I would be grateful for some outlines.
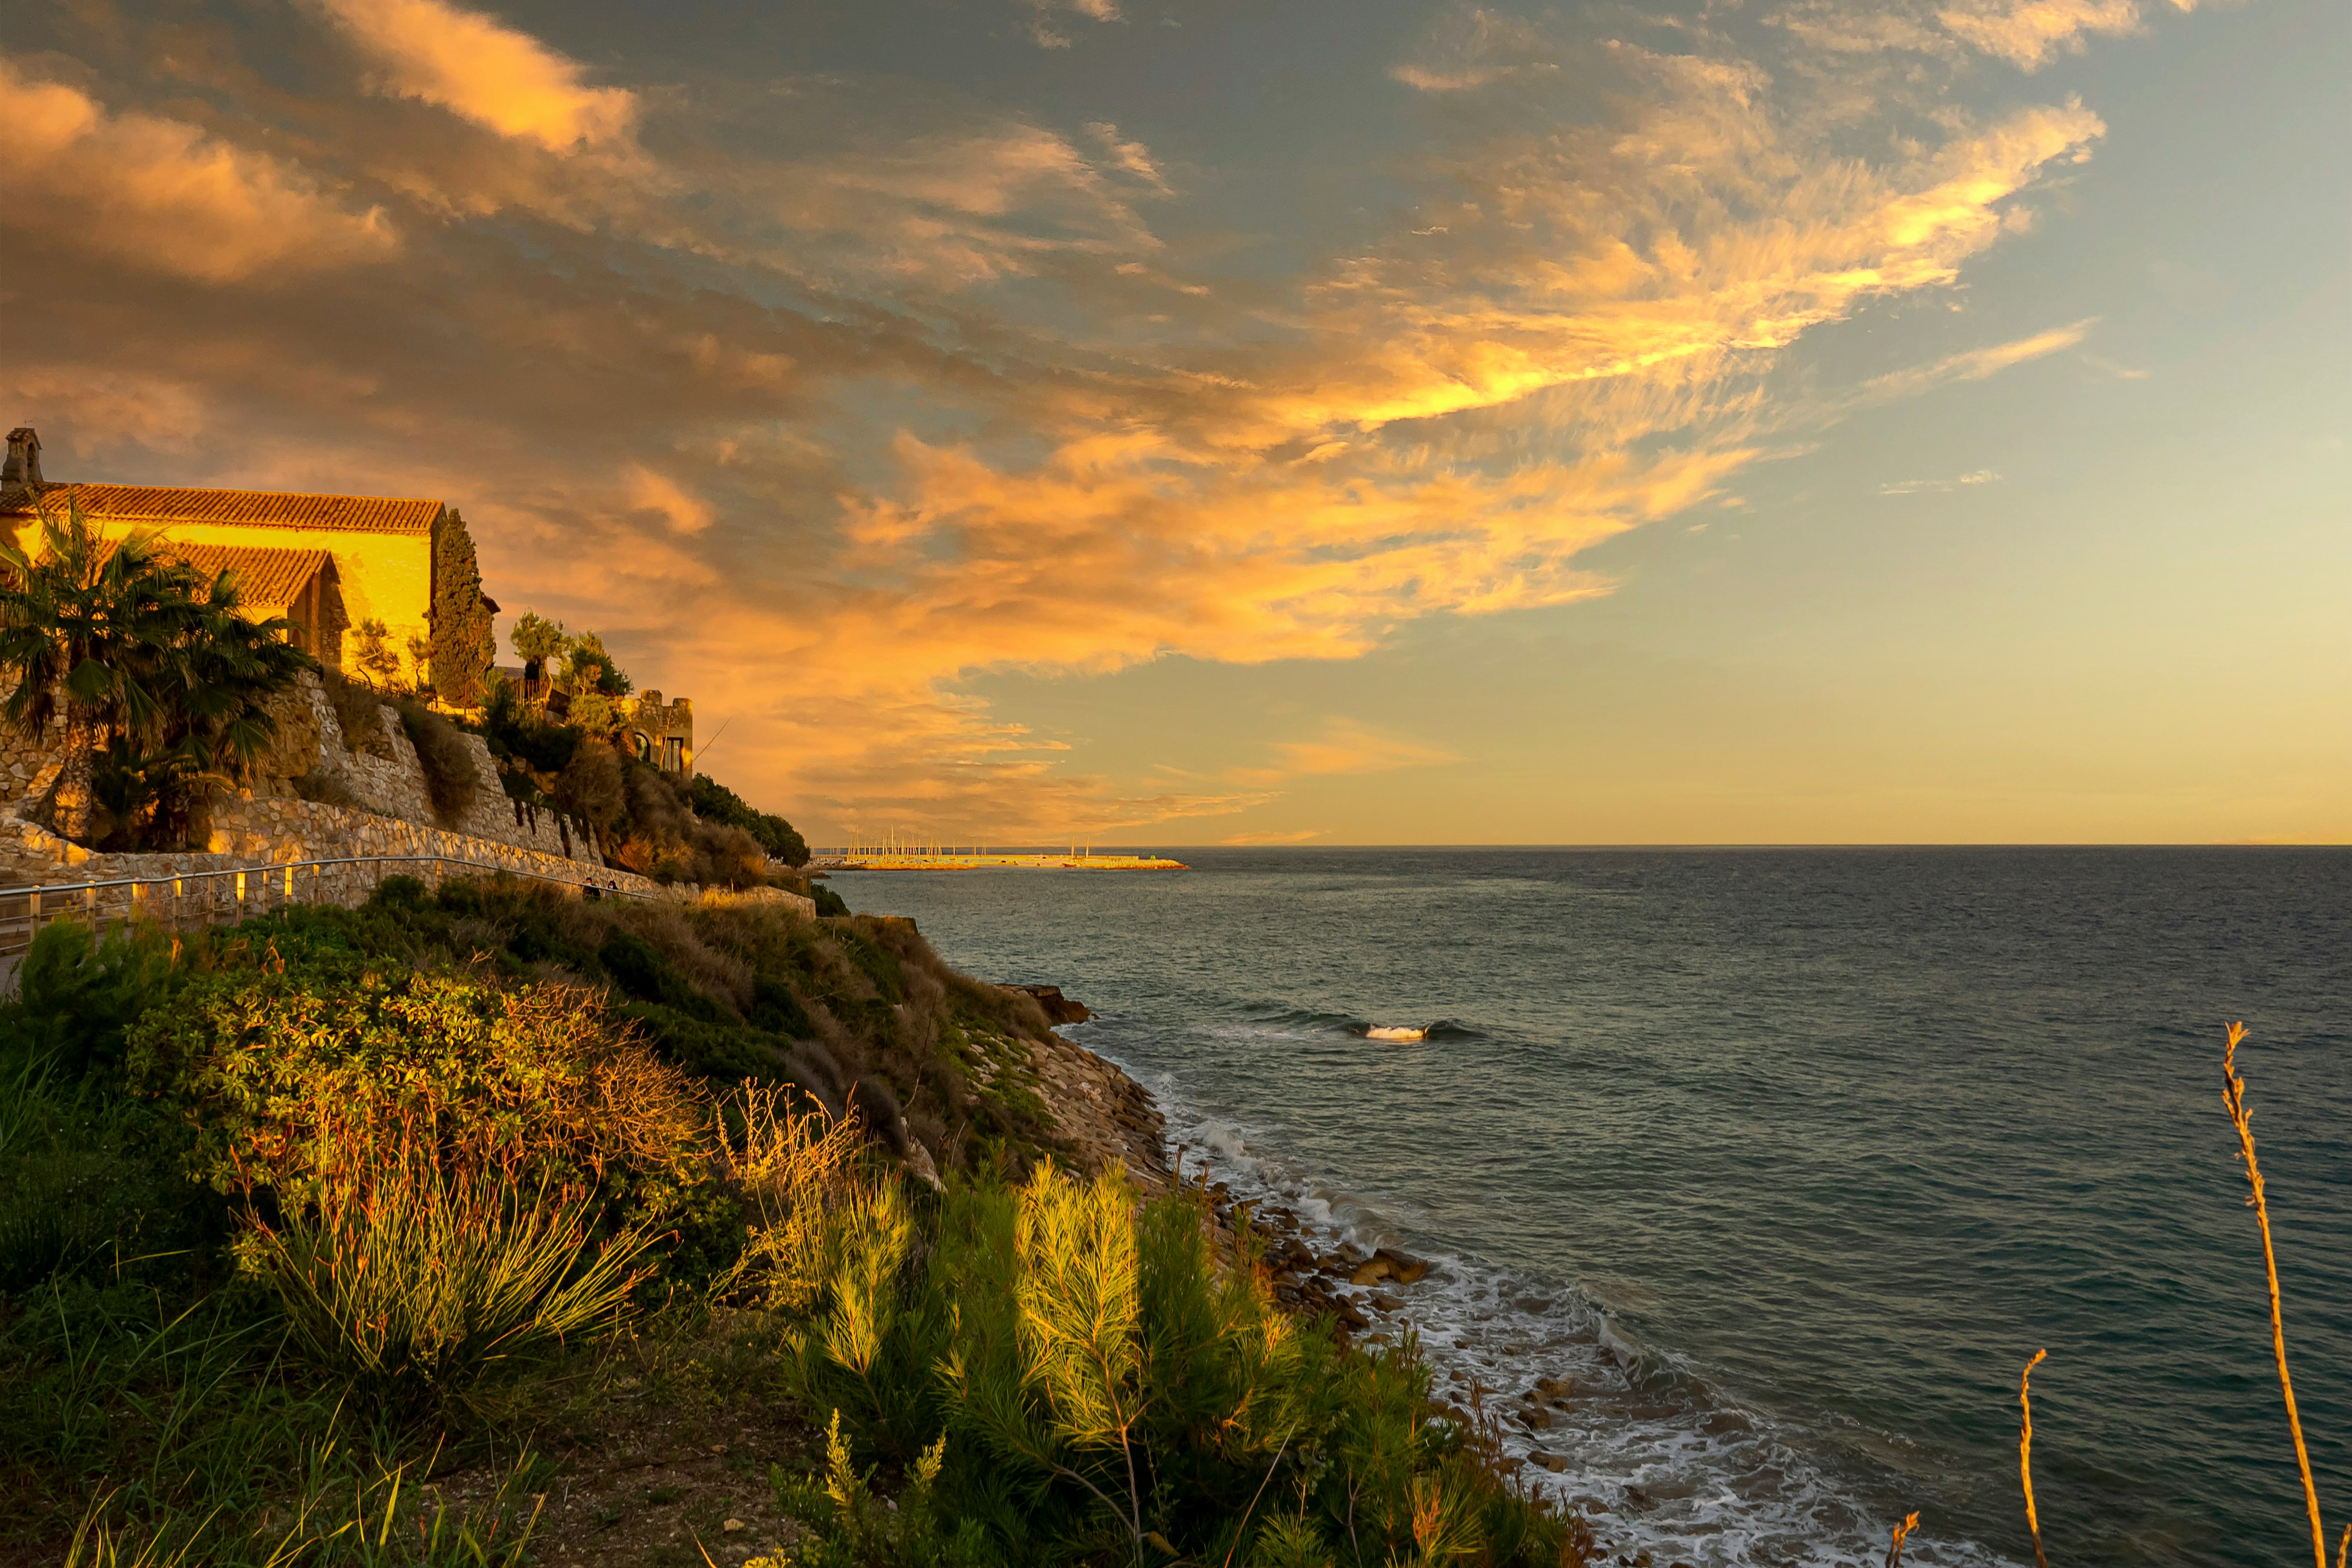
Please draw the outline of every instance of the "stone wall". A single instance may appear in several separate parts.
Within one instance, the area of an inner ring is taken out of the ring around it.
[[[223,801],[215,806],[213,851],[147,854],[94,852],[63,839],[8,806],[0,806],[0,890],[90,881],[137,881],[151,885],[100,889],[74,905],[110,921],[141,909],[171,924],[201,924],[224,915],[235,919],[290,901],[357,904],[386,876],[409,873],[435,884],[444,876],[507,872],[531,879],[679,902],[721,900],[788,905],[814,917],[814,900],[773,888],[735,893],[688,885],[665,886],[625,870],[593,867],[552,854],[433,826],[296,798],[263,797]],[[289,870],[294,862],[371,859],[387,857],[420,858],[425,863],[316,867]],[[12,921],[26,912],[11,901],[0,920]],[[246,872],[191,882],[203,873]]]
[[[460,734],[477,776],[474,796],[461,821],[447,827],[435,822],[422,765],[393,708],[376,705],[371,731],[347,746],[340,718],[316,676],[305,674],[299,688],[278,700],[278,737],[257,768],[252,788],[210,802],[206,850],[163,854],[101,853],[67,841],[40,824],[59,765],[61,723],[36,742],[0,730],[0,890],[65,883],[128,880],[151,886],[104,889],[91,895],[90,912],[110,920],[136,907],[194,923],[295,901],[362,902],[381,879],[407,869],[432,881],[439,875],[505,871],[533,879],[683,901],[716,897],[792,904],[814,917],[814,901],[773,888],[725,895],[688,885],[668,887],[604,863],[574,824],[570,832],[554,813],[524,807],[507,796],[483,738]],[[373,865],[284,870],[292,862],[404,858],[445,861],[445,868]],[[352,805],[329,804],[295,795],[296,778],[336,780]],[[0,913],[10,941],[25,908],[13,902]],[[190,883],[201,872],[247,872]]]
[[[338,780],[358,808],[414,823],[432,823],[434,816],[421,763],[393,708],[377,705],[371,732],[346,740],[339,716],[317,678],[306,675],[288,714],[280,715],[280,730],[292,742],[284,759],[270,759],[286,776],[272,776],[267,768],[256,781],[255,797],[293,795],[291,774],[309,769]],[[453,828],[468,836],[569,858],[600,868],[604,864],[578,824],[562,825],[553,812],[525,806],[507,796],[486,742],[480,736],[464,732],[460,737],[472,761],[476,780],[473,802]],[[298,738],[315,735],[305,750]],[[221,820],[221,805],[215,805],[214,820]]]
[[[53,760],[62,749],[64,727],[61,716],[53,720],[42,736],[37,739],[23,736],[11,726],[0,724],[0,804],[9,804],[46,790],[55,776]],[[13,686],[0,687],[0,697],[14,690]]]

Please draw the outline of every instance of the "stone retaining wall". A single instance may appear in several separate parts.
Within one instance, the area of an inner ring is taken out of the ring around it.
[[[202,924],[299,900],[352,905],[364,900],[382,879],[408,868],[431,882],[439,876],[502,871],[534,879],[680,901],[720,898],[793,904],[814,918],[814,900],[771,888],[734,895],[688,885],[667,886],[604,863],[578,826],[509,798],[481,736],[460,733],[475,773],[475,795],[459,822],[446,827],[435,822],[422,765],[393,708],[377,704],[373,730],[348,745],[338,714],[316,675],[304,674],[299,688],[277,699],[278,734],[247,791],[215,798],[207,807],[208,840],[205,852],[108,853],[84,849],[40,824],[60,765],[61,722],[38,740],[24,740],[0,727],[0,890],[95,881],[138,883],[75,896],[91,916],[109,921],[141,909],[172,923]],[[407,868],[378,864],[287,871],[292,862],[425,857],[446,864]],[[295,779],[332,779],[356,805],[333,805],[295,794]],[[28,899],[0,907],[0,946],[22,942]],[[199,880],[200,873],[239,873]]]
[[[315,732],[316,741],[295,748],[301,754],[280,764],[292,773],[307,769],[339,779],[359,808],[382,816],[422,824],[435,821],[422,764],[393,707],[377,705],[373,732],[346,739],[340,719],[317,678],[305,674],[294,714],[281,720],[281,731],[300,737]],[[571,858],[599,868],[604,865],[578,823],[563,824],[556,815],[509,799],[482,736],[460,732],[476,776],[473,798],[462,818],[450,826],[468,836]],[[257,796],[292,797],[293,785],[265,777],[253,793]],[[213,816],[217,828],[222,816],[217,806]]]
[[[200,924],[299,901],[352,905],[363,901],[383,877],[408,872],[434,883],[442,876],[509,872],[520,877],[682,902],[720,899],[791,905],[814,917],[814,900],[771,887],[737,893],[682,884],[667,887],[633,873],[422,824],[293,798],[226,800],[215,805],[214,851],[147,854],[95,852],[68,842],[10,808],[0,805],[0,889],[131,879],[149,886],[105,889],[76,897],[76,907],[103,921],[142,910],[171,924]],[[381,857],[436,858],[441,866],[360,865],[288,870],[292,862]],[[11,923],[26,912],[11,901],[0,920]],[[201,873],[245,872],[191,882]]]

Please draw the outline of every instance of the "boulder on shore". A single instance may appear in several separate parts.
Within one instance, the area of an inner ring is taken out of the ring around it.
[[[1084,1005],[1065,996],[1059,986],[1036,984],[1008,984],[1000,988],[1027,994],[1037,1001],[1050,1023],[1057,1025],[1083,1023],[1090,1020],[1094,1014]]]

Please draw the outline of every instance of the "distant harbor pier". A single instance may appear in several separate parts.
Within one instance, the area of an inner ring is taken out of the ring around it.
[[[947,870],[1007,868],[1019,868],[1101,870],[1183,870],[1191,868],[1176,859],[1146,853],[1097,853],[1089,847],[1072,847],[1068,851],[991,850],[984,847],[958,849],[943,846],[913,847],[892,844],[815,850],[807,868],[832,871],[877,870]]]

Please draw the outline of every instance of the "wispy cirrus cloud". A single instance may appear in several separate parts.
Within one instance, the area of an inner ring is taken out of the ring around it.
[[[1943,27],[1964,43],[2028,71],[2035,70],[2063,52],[2080,52],[2091,35],[2125,35],[2138,30],[2142,21],[2137,0],[1964,0],[1963,4],[1939,9],[1935,16]]]
[[[1258,785],[1276,784],[1305,777],[1365,775],[1458,762],[1456,754],[1420,743],[1386,729],[1345,717],[1323,719],[1305,738],[1276,742],[1272,748],[1276,761],[1271,767],[1233,769],[1228,775],[1237,784]]]
[[[2097,318],[2087,319],[2004,342],[1951,354],[1931,363],[1874,377],[1858,391],[1857,402],[1885,402],[1908,397],[1951,382],[1983,380],[2011,367],[2076,347],[2087,338]]]
[[[1951,478],[1910,479],[1885,483],[1879,487],[1878,493],[1885,496],[1903,496],[1926,492],[1952,493],[1963,488],[1999,482],[2002,477],[1997,472],[1989,468],[1975,470]]]

